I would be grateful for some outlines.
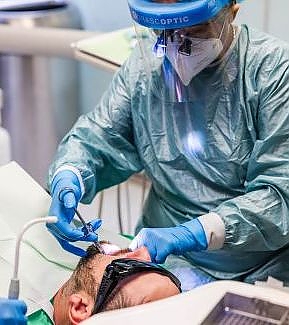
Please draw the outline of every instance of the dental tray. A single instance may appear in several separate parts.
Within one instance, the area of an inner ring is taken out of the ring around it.
[[[278,325],[289,324],[289,308],[279,305],[257,298],[250,298],[231,293],[226,293],[222,299],[218,303],[203,322],[200,325],[232,325],[234,324],[239,325],[244,324],[253,325],[269,325],[274,324]]]

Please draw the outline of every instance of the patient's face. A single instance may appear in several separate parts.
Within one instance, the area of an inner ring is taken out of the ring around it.
[[[88,262],[82,259],[69,281],[59,290],[54,299],[54,319],[56,325],[77,324],[91,316],[95,301],[99,285],[106,267],[113,260],[120,258],[127,258],[145,261],[150,261],[150,257],[146,248],[143,247],[133,252],[119,251],[114,253],[114,255],[109,255],[95,254]],[[108,301],[104,310],[109,310],[133,306],[154,301],[175,295],[179,293],[179,291],[175,284],[166,276],[152,272],[146,272],[130,276],[122,281],[116,291]]]

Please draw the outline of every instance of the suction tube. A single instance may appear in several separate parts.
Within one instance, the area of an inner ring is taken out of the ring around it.
[[[38,223],[55,223],[58,221],[57,217],[53,216],[48,216],[50,217],[46,217],[34,219],[25,224],[21,232],[18,234],[16,244],[15,250],[14,267],[13,276],[11,280],[10,281],[8,296],[9,299],[18,299],[19,297],[19,281],[18,276],[19,262],[19,258],[20,246],[22,238],[25,232],[32,226]]]

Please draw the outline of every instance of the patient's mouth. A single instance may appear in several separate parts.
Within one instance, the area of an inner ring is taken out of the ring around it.
[[[93,246],[96,253],[96,254],[100,254],[107,255],[116,256],[127,253],[133,251],[129,248],[121,248],[117,245],[113,244],[108,241],[103,240],[98,242],[97,242],[92,245]]]

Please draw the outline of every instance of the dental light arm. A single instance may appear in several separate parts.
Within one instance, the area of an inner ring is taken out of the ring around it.
[[[57,217],[51,216],[47,217],[34,219],[25,224],[21,232],[18,234],[16,243],[15,252],[14,267],[13,276],[10,282],[8,297],[10,299],[18,299],[19,295],[19,281],[18,277],[19,261],[19,254],[21,241],[24,234],[30,227],[38,223],[55,223],[58,221]]]

